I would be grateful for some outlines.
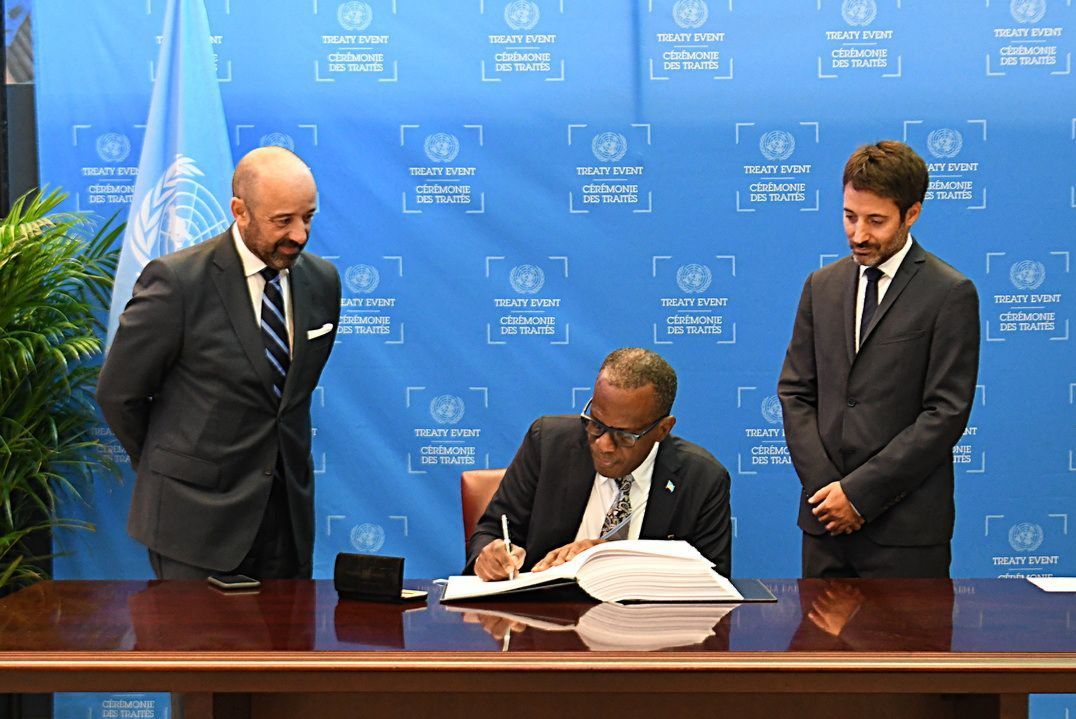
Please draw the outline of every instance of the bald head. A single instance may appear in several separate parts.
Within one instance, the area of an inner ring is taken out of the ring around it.
[[[274,146],[255,148],[245,155],[236,166],[232,181],[233,196],[245,200],[247,204],[256,203],[260,188],[267,182],[301,185],[314,182],[311,171],[297,155],[286,148]]]
[[[317,195],[316,185],[311,171],[299,157],[285,148],[270,146],[252,150],[240,160],[233,175],[231,208],[244,244],[267,265],[279,270],[287,269],[296,261],[309,236],[310,224],[316,209]]]

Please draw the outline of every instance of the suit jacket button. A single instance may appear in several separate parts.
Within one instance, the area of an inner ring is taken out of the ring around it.
[[[272,471],[271,469],[267,469],[263,471],[263,475],[267,477],[271,477],[272,475]]]
[[[857,403],[855,399],[850,397],[847,401],[847,406],[850,407],[855,407]]]

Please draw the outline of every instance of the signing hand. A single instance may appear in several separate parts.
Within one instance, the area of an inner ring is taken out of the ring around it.
[[[808,503],[813,505],[812,513],[831,535],[848,534],[860,529],[864,521],[852,505],[845,494],[840,482],[832,482],[819,490],[808,499]]]
[[[475,564],[475,574],[484,581],[494,581],[507,579],[512,574],[517,573],[523,563],[526,554],[525,549],[519,546],[513,546],[510,555],[503,540],[497,539],[486,545],[480,553]]]
[[[540,561],[531,570],[537,572],[562,564],[572,559],[583,551],[591,547],[604,542],[606,540],[592,539],[586,539],[573,542],[551,551]]]

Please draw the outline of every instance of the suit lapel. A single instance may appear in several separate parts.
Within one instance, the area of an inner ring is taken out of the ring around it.
[[[866,331],[865,335],[861,338],[860,344],[861,348],[870,337],[875,329],[919,270],[925,260],[925,252],[917,243],[913,243],[907,255],[893,278]]]
[[[679,496],[678,491],[682,491],[679,476],[680,464],[671,448],[672,438],[666,438],[659,446],[658,453],[656,457],[647,502],[639,538],[650,539],[669,539],[668,531]],[[668,488],[671,482],[673,489]]]
[[[300,256],[289,271],[289,278],[292,306],[292,360],[281,401],[282,406],[289,402],[292,396],[297,391],[298,378],[303,376],[302,366],[306,356],[306,329],[309,325],[310,306],[311,301],[309,279],[306,269],[305,257]]]
[[[264,385],[267,402],[272,395],[272,378],[269,364],[266,358],[261,333],[256,324],[249,290],[229,228],[214,241],[218,244],[213,253],[214,270],[212,279],[233,329],[256,374]]]
[[[560,530],[559,534],[570,534],[573,541],[582,520],[594,483],[595,471],[585,434],[580,427],[578,440],[567,447],[571,455],[565,465],[566,469],[561,492],[560,506],[564,508],[559,516]]]
[[[856,348],[855,325],[857,295],[859,275],[858,265],[853,261],[849,261],[849,270],[842,284],[842,303],[844,320],[846,347],[849,365],[853,363],[856,356]]]

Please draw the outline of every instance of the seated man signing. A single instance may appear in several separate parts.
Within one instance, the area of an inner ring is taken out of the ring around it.
[[[716,565],[715,570],[728,577],[731,569],[730,478],[726,469],[704,448],[669,434],[676,421],[671,412],[677,388],[676,374],[669,364],[654,352],[636,347],[614,350],[603,362],[591,398],[581,415],[545,416],[534,422],[468,542],[468,564],[465,570],[487,581],[506,579],[512,571],[539,571],[564,563],[594,544],[617,539],[671,539],[687,541]],[[503,540],[501,515],[508,519],[512,552],[508,552]]]

